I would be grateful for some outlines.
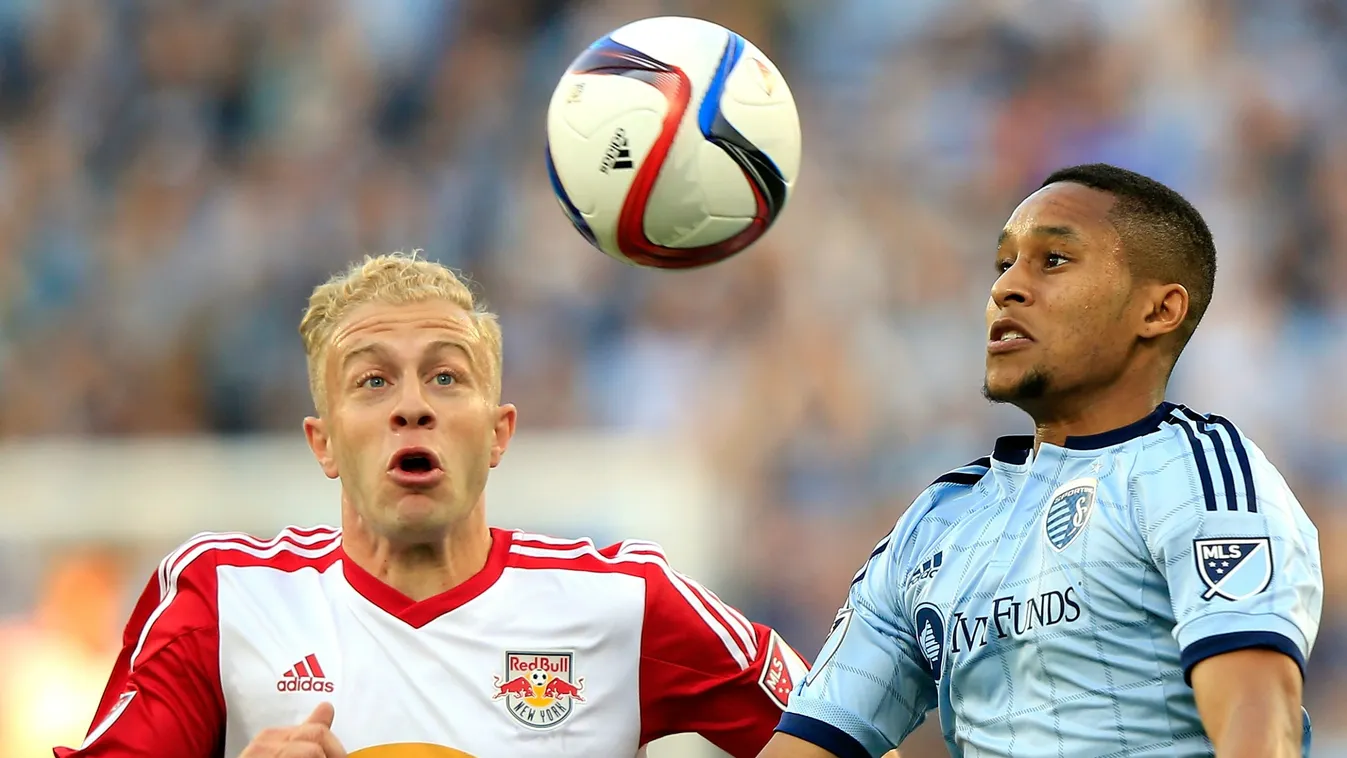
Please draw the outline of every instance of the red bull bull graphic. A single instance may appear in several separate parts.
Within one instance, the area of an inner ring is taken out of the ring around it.
[[[584,678],[575,678],[573,669],[574,655],[569,652],[526,652],[506,651],[505,656],[505,675],[494,677],[493,700],[503,700],[510,713],[517,721],[531,728],[544,729],[555,727],[569,716],[577,703],[584,703]]]

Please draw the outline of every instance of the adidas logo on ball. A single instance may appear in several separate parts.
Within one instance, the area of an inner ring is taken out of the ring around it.
[[[607,150],[600,170],[605,174],[612,170],[629,170],[633,168],[633,163],[630,158],[630,153],[628,147],[628,141],[625,130],[620,127],[616,130]]]

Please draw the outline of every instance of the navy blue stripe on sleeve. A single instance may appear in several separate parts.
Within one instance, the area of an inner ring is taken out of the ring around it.
[[[1181,407],[1181,412],[1191,420],[1195,428],[1210,440],[1215,454],[1226,497],[1226,506],[1228,511],[1239,511],[1233,473],[1226,451],[1226,445],[1221,434],[1210,426],[1205,418],[1185,407]]]
[[[1207,419],[1223,428],[1229,437],[1232,448],[1244,482],[1248,512],[1257,513],[1257,498],[1252,470],[1249,457],[1241,435],[1232,423],[1223,417],[1212,414]]]
[[[1291,639],[1279,633],[1266,631],[1248,631],[1221,634],[1205,638],[1191,644],[1181,652],[1181,665],[1184,672],[1185,682],[1191,685],[1191,674],[1193,667],[1202,661],[1215,656],[1239,650],[1257,648],[1274,650],[1282,653],[1293,659],[1304,675],[1305,659],[1299,648]]]
[[[988,473],[991,463],[990,457],[982,457],[955,470],[946,473],[932,482],[930,486],[943,483],[950,483],[969,486],[975,485]]]
[[[956,471],[943,475],[933,482],[932,484],[950,483],[968,486],[976,485],[985,476],[985,472],[981,473],[961,472]]]
[[[832,725],[803,715],[788,712],[783,715],[775,731],[790,735],[828,751],[839,758],[873,758],[863,745],[852,736]]]
[[[1207,511],[1214,511],[1218,510],[1211,474],[1208,464],[1204,445],[1198,438],[1189,424],[1177,417],[1171,416],[1165,421],[1182,429],[1189,442],[1194,462],[1198,473]]]
[[[854,576],[851,585],[853,586],[862,580],[866,574],[871,563],[887,549],[896,531],[897,526],[879,542],[869,555],[864,563]]]

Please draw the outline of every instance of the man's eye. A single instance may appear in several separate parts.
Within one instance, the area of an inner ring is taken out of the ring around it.
[[[375,375],[364,378],[358,384],[358,386],[376,389],[386,387],[386,381],[383,377]]]
[[[1047,260],[1050,267],[1058,266],[1070,260],[1063,255],[1058,253],[1048,253]]]

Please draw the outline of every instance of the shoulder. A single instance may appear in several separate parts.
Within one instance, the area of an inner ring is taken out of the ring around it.
[[[657,608],[664,606],[666,600],[677,600],[676,605],[688,604],[697,608],[707,607],[720,610],[723,604],[715,595],[694,579],[674,569],[658,542],[630,539],[599,548],[591,539],[565,539],[519,531],[514,531],[507,566],[511,568],[576,572],[591,575],[625,576],[637,578],[645,584],[645,605]]]
[[[980,483],[990,470],[991,460],[990,456],[983,456],[969,463],[947,472],[936,478],[926,489],[923,494],[934,494],[934,490],[941,485],[952,485],[966,487],[971,487]],[[941,492],[949,492],[942,489]]]
[[[308,566],[322,566],[335,560],[340,543],[340,530],[328,527],[289,527],[268,539],[237,532],[202,532],[185,541],[163,558],[147,584],[127,626],[125,642],[133,648],[128,663],[133,668],[187,634],[203,632],[213,635],[218,628],[218,570],[224,566],[261,566],[292,571]]]
[[[1113,462],[1124,467],[1116,473],[1125,479],[1127,498],[1144,533],[1173,521],[1212,520],[1230,524],[1249,516],[1295,521],[1307,534],[1314,528],[1280,471],[1259,446],[1244,433],[1237,424],[1220,414],[1200,412],[1183,405],[1169,405],[1157,429],[1118,450],[1131,460]]]
[[[1277,468],[1254,441],[1234,422],[1220,414],[1198,411],[1184,405],[1170,405],[1154,433],[1138,439],[1132,449],[1133,459],[1129,478],[1138,485],[1163,480],[1171,486],[1187,483],[1187,489],[1201,498],[1205,510],[1258,512],[1261,504],[1273,504],[1289,496],[1289,488]]]
[[[270,537],[261,537],[241,532],[202,532],[185,541],[163,559],[158,566],[158,578],[161,588],[166,591],[181,580],[200,581],[220,566],[261,566],[286,571],[293,571],[307,567],[324,568],[337,558],[341,542],[340,528],[325,526],[304,527],[289,526]]]
[[[971,505],[987,496],[985,489],[991,466],[991,456],[984,456],[942,474],[925,487],[898,521],[889,539],[895,547],[919,543],[952,526],[960,514],[966,512]]]
[[[564,538],[518,530],[511,533],[511,543],[506,565],[511,568],[524,569],[558,570],[596,574],[617,574],[644,577],[673,573],[662,546],[654,542],[630,539],[600,547],[590,538]]]
[[[894,572],[903,572],[912,556],[926,556],[928,547],[935,544],[968,508],[986,496],[985,485],[991,466],[991,457],[982,457],[946,472],[927,485],[898,519],[891,531],[877,543],[853,578],[851,584],[853,590],[860,585],[890,587]]]
[[[578,572],[592,576],[599,575],[633,577],[643,583],[641,609],[652,648],[685,647],[714,633],[742,669],[753,659],[757,651],[753,626],[742,614],[696,580],[674,569],[658,542],[630,539],[600,547],[589,539],[566,539],[520,531],[514,531],[507,566],[515,569]]]
[[[1167,403],[1156,413],[1154,426],[1147,434],[1138,436],[1130,447],[1133,454],[1140,460],[1154,461],[1182,457],[1199,457],[1206,460],[1224,455],[1228,458],[1266,464],[1266,459],[1258,447],[1235,422],[1220,414],[1198,411],[1186,405]]]

